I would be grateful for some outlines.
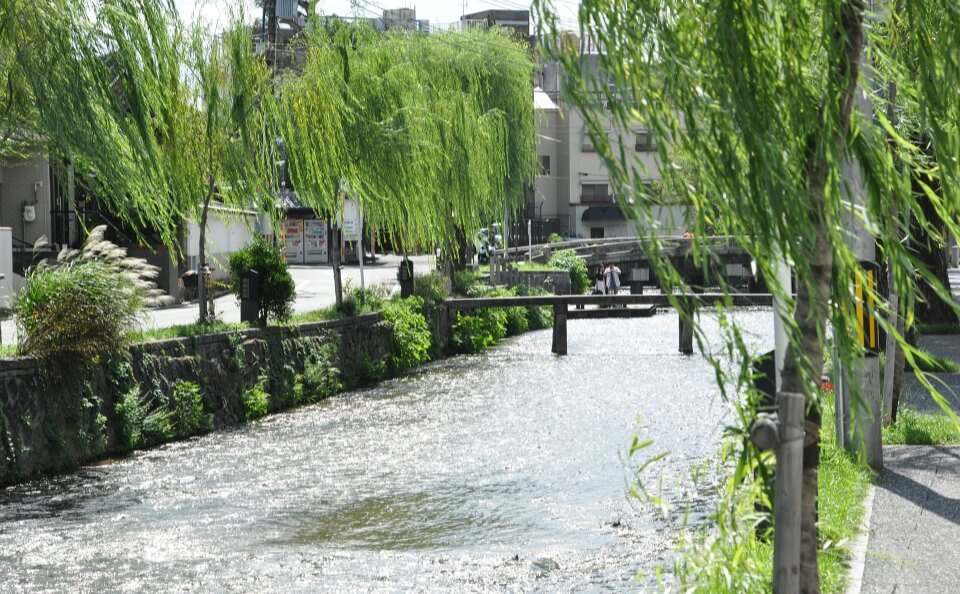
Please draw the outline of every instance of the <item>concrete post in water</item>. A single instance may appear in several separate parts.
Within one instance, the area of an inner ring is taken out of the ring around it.
[[[553,307],[554,318],[553,329],[553,337],[552,352],[559,355],[563,355],[567,354],[567,306],[563,303],[555,303]]]
[[[693,354],[693,328],[694,318],[696,311],[694,301],[686,299],[684,307],[689,313],[689,320],[685,319],[683,313],[678,310],[679,320],[679,351],[684,354]]]

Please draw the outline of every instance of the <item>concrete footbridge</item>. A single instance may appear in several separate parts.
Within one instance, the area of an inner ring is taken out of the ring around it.
[[[763,292],[762,282],[756,276],[750,255],[730,237],[724,236],[699,237],[698,243],[707,256],[706,266],[694,266],[692,252],[694,239],[690,237],[666,237],[658,239],[660,257],[670,261],[683,277],[689,279],[693,285],[716,286],[716,282],[709,281],[723,275],[731,286],[740,287],[752,293]],[[553,243],[527,246],[520,245],[511,247],[508,251],[512,260],[527,259],[545,263],[555,251],[573,249],[591,271],[602,264],[615,263],[623,270],[624,285],[630,287],[633,293],[641,293],[644,287],[654,287],[659,286],[650,257],[644,246],[650,239],[634,238],[609,238],[605,239],[579,239]]]
[[[622,294],[618,295],[551,295],[446,299],[445,303],[449,314],[447,320],[453,320],[456,311],[467,311],[484,308],[522,306],[547,306],[553,309],[553,331],[552,352],[561,355],[567,354],[567,336],[566,325],[568,319],[591,319],[611,317],[646,317],[654,315],[659,307],[671,305],[669,294]],[[689,293],[672,297],[692,301],[695,307],[707,307],[722,304],[729,306],[768,306],[772,304],[772,295],[741,293],[730,294],[716,293]],[[680,317],[679,350],[684,353],[692,353],[693,328]],[[585,306],[594,306],[589,310]]]

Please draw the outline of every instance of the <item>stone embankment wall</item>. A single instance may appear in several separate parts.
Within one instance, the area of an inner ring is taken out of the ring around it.
[[[51,363],[27,358],[0,360],[0,487],[40,474],[67,470],[96,459],[128,452],[136,447],[184,437],[183,426],[199,419],[204,430],[236,425],[250,416],[250,393],[267,394],[266,408],[271,412],[313,400],[302,396],[304,376],[311,367],[336,368],[338,379],[347,387],[368,381],[363,371],[386,359],[390,351],[391,331],[379,312],[345,320],[307,324],[292,328],[254,329],[134,345],[124,353],[87,362]],[[189,385],[197,395],[195,415],[178,398],[178,387]]]

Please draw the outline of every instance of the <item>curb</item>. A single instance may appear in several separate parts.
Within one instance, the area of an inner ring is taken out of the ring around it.
[[[844,594],[860,594],[862,586],[866,555],[869,539],[873,502],[876,488],[875,484],[869,484],[864,501],[864,515],[861,521],[860,531],[855,539],[850,544],[850,551],[851,555],[848,576],[848,583]]]

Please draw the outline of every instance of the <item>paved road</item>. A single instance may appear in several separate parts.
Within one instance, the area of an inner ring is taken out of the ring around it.
[[[291,265],[289,269],[296,286],[297,296],[294,308],[296,312],[310,311],[331,305],[335,302],[332,265]],[[149,312],[142,326],[146,329],[194,323],[199,317],[199,304],[195,301]],[[397,272],[401,257],[392,255],[379,255],[376,264],[365,264],[364,269],[364,284],[368,287],[379,284],[385,284],[393,290],[398,290]],[[216,311],[222,321],[235,322],[240,321],[239,306],[234,295],[224,295],[215,300]],[[359,266],[351,265],[342,268],[342,279],[346,286],[359,287],[361,283]],[[415,274],[420,274],[433,269],[435,259],[431,256],[412,256]],[[16,343],[16,329],[13,320],[5,320],[0,323],[3,344]]]

